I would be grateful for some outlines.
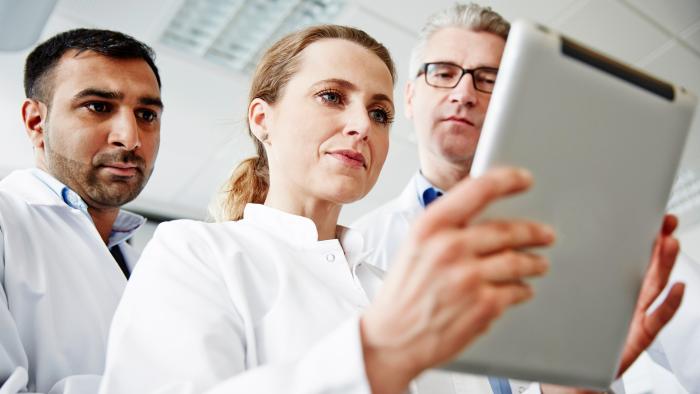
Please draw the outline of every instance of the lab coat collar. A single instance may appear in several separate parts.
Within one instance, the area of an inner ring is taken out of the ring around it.
[[[81,199],[79,195],[48,173],[36,168],[15,171],[2,180],[3,187],[13,191],[29,204],[34,205],[57,206],[80,210],[85,215],[93,222],[87,210],[87,204]],[[107,245],[109,248],[127,240],[147,221],[144,217],[121,209],[114,223]]]
[[[267,232],[278,236],[303,249],[311,249],[320,244],[339,242],[351,267],[363,261],[369,253],[363,251],[364,247],[364,240],[360,232],[340,225],[336,227],[337,239],[331,240],[319,241],[316,225],[311,219],[305,217],[292,214],[260,204],[248,203],[244,209],[243,220],[254,226],[262,228]]]

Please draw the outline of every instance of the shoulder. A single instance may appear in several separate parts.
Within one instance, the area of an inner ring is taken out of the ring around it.
[[[405,210],[400,202],[400,197],[396,197],[391,200],[377,207],[361,217],[359,219],[352,223],[351,227],[364,232],[366,229],[371,228],[377,225],[377,223],[383,223],[389,221],[393,218],[401,215]]]
[[[237,235],[242,232],[241,225],[236,222],[212,223],[185,219],[165,222],[158,225],[152,239],[146,248],[163,247],[189,255],[212,254],[223,250],[227,248],[236,248],[239,242]]]
[[[423,209],[417,204],[413,205],[406,202],[406,196],[402,195],[389,201],[369,212],[353,223],[350,227],[362,233],[364,238],[370,241],[389,236],[403,236],[408,229],[415,216]]]
[[[162,223],[158,226],[151,240],[147,245],[142,254],[139,266],[145,261],[150,265],[179,265],[191,267],[198,266],[208,271],[212,270],[219,271],[223,269],[222,265],[239,265],[252,259],[250,249],[257,245],[266,244],[264,234],[260,234],[254,227],[241,221],[234,221],[214,223],[191,220],[177,220]],[[164,263],[170,259],[173,263]],[[161,267],[166,270],[173,267]]]

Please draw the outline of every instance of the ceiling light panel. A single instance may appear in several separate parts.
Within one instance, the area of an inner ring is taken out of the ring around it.
[[[163,33],[160,40],[163,44],[184,52],[221,64],[239,71],[251,71],[264,50],[276,40],[290,32],[309,26],[333,21],[346,5],[347,0],[185,0]]]

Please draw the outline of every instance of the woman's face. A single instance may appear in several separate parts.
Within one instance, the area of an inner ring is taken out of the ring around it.
[[[276,103],[270,106],[259,100],[250,104],[250,122],[255,134],[263,139],[269,160],[271,192],[277,189],[299,198],[311,197],[339,204],[349,203],[365,196],[376,182],[388,151],[389,129],[394,115],[392,78],[387,66],[372,52],[357,44],[342,39],[324,39],[310,45],[301,53],[297,72],[293,75]]]

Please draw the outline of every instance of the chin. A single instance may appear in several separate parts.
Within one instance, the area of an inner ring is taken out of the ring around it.
[[[326,193],[325,199],[341,205],[353,203],[365,197],[368,192],[364,186],[365,185],[360,186],[352,182],[346,182],[336,185],[327,185],[330,186],[326,189]],[[336,186],[338,187],[331,187]]]

